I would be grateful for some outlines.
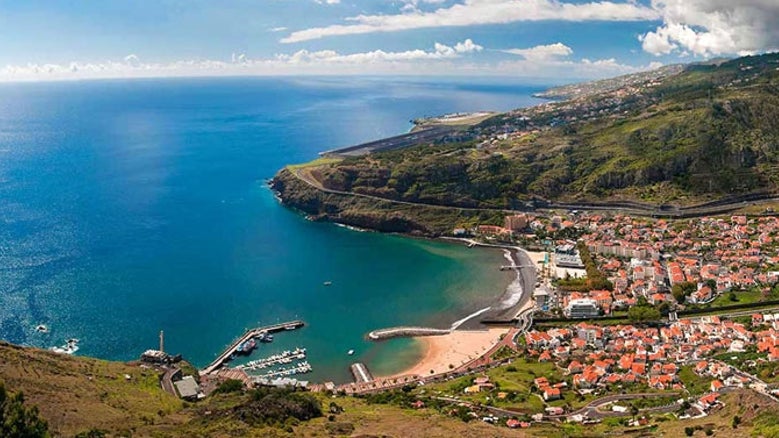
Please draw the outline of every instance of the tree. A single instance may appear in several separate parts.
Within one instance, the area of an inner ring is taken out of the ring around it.
[[[630,413],[633,419],[634,421],[637,414],[638,416],[639,411],[638,407],[632,404],[631,403],[630,409]]]
[[[28,408],[24,406],[24,395],[20,392],[13,395],[6,392],[4,385],[0,382],[0,436],[7,438],[30,438],[49,437],[48,426],[45,420],[41,419],[37,408],[33,406]]]
[[[733,417],[732,422],[732,428],[736,428],[740,425],[741,421],[741,418],[737,415]]]
[[[685,427],[684,432],[685,430],[685,435],[689,437],[693,436],[695,429],[694,427],[688,427]]]
[[[220,384],[213,393],[222,393],[224,394],[241,391],[243,390],[243,382],[239,380],[235,379],[227,379]]]
[[[689,295],[697,290],[697,284],[693,282],[682,282],[674,284],[671,290],[672,294],[679,304],[683,303]],[[714,288],[713,286],[712,290],[716,290],[716,282]]]
[[[628,311],[628,315],[629,319],[633,322],[646,322],[660,319],[660,312],[655,308],[651,306],[642,306],[638,305],[638,306],[631,307]]]

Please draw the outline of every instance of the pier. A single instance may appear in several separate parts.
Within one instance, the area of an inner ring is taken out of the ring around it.
[[[294,330],[302,327],[306,324],[301,320],[291,321],[247,330],[243,335],[236,340],[219,356],[210,364],[199,373],[202,375],[207,375],[222,367],[227,360],[237,351],[238,346],[252,338],[259,336],[262,333],[273,333],[288,330]]]
[[[356,383],[367,383],[375,380],[364,363],[359,362],[351,365],[350,370],[354,378]]]
[[[440,335],[445,335],[450,333],[450,330],[421,327],[394,327],[390,328],[382,329],[372,331],[368,334],[368,338],[372,340],[379,340],[397,337],[433,336]]]
[[[519,270],[527,268],[534,268],[534,266],[532,265],[504,265],[500,267],[501,272],[502,271],[509,270]]]

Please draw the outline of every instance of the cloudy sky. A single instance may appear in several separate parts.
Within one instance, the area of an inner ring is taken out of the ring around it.
[[[666,64],[779,50],[779,0],[255,0],[112,0],[90,1],[66,0],[0,0],[0,80],[37,80],[157,76],[347,74],[458,75],[502,76],[560,81],[611,76]]]

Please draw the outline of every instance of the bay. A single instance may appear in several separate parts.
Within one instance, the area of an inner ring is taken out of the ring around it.
[[[316,152],[406,132],[412,118],[460,111],[507,110],[536,102],[528,96],[539,89],[519,85],[451,80],[368,78],[221,78],[18,84],[0,84],[0,339],[43,348],[61,344],[70,336],[81,339],[79,354],[114,360],[133,360],[147,348],[157,348],[159,330],[165,330],[166,351],[182,354],[197,366],[205,365],[246,328],[300,317],[308,324],[300,331],[280,334],[272,345],[263,345],[256,357],[296,346],[307,347],[314,372],[307,379],[348,381],[348,363],[362,359],[380,373],[396,372],[414,361],[419,353],[411,342],[402,340],[373,344],[363,338],[370,329],[402,324],[445,326],[498,296],[510,277],[496,272],[503,255],[441,243],[352,231],[329,224],[313,223],[278,204],[264,182],[286,164],[314,159]],[[50,326],[49,334],[34,332],[37,324]]]

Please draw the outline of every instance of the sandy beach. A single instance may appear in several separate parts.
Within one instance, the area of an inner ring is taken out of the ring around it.
[[[545,252],[537,251],[531,251],[525,250],[531,260],[532,260],[536,267],[537,267],[544,262],[545,258]]]
[[[424,353],[422,359],[412,367],[396,374],[396,376],[411,375],[417,375],[426,376],[446,372],[478,357],[487,351],[494,345],[499,342],[500,336],[508,331],[508,328],[491,328],[487,330],[462,331],[456,330],[446,335],[418,337],[414,338],[423,344]]]

